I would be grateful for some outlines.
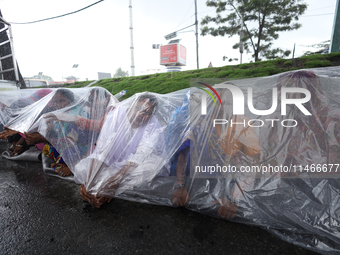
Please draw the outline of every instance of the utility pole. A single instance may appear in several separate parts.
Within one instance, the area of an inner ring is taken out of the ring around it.
[[[197,0],[195,0],[195,17],[196,33],[196,48],[197,64],[197,69],[199,69],[199,62],[198,47],[198,27],[197,12]]]
[[[197,69],[199,69],[199,62],[198,45],[198,28],[197,11],[197,0],[195,0],[195,23],[191,25],[176,31],[169,34],[165,35],[165,39],[168,40],[172,39],[173,38],[177,37],[178,32],[188,28],[195,25],[196,27],[196,49],[197,65]]]
[[[339,52],[340,48],[340,31],[339,33],[340,27],[340,13],[339,4],[339,0],[337,0],[333,24],[333,27],[331,39],[329,50],[329,53],[334,52]]]
[[[132,5],[131,0],[129,0],[130,18],[130,41],[131,45],[130,43],[131,55],[131,76],[135,76],[135,72],[134,59],[134,55],[133,38],[133,32],[132,15]]]

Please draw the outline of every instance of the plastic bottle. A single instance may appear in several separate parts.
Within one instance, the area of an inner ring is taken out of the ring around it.
[[[122,91],[114,95],[117,99],[121,98],[122,97],[126,94],[127,90],[122,90]]]

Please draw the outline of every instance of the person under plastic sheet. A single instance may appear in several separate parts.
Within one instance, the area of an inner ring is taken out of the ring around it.
[[[15,146],[11,156],[18,155],[29,149],[30,146],[38,145],[38,148],[42,150],[43,144],[47,142],[47,140],[37,132],[30,133],[24,132],[24,134],[20,134],[18,133],[8,137],[9,140],[15,142]],[[37,117],[33,117],[37,120],[45,113],[55,110],[61,109],[74,102],[74,95],[71,90],[65,89],[59,89],[55,91],[55,92],[49,104],[43,107],[43,108],[39,113]],[[25,121],[24,118],[19,116],[19,120],[16,122]]]
[[[0,120],[3,124],[7,124],[8,119],[13,118],[19,114],[23,110],[21,109],[32,104],[38,101],[53,91],[50,89],[42,88],[44,89],[39,89],[35,91],[35,92],[28,96],[23,96],[23,97],[16,100],[8,103],[0,102]]]
[[[72,174],[71,169],[67,166],[66,162],[72,162],[71,165],[76,165],[74,163],[92,152],[95,143],[97,139],[105,118],[109,111],[114,109],[114,104],[118,101],[104,88],[94,87],[96,88],[91,88],[75,106],[62,112],[52,112],[44,115],[43,118],[47,121],[49,127],[47,132],[43,133],[50,142],[43,147],[43,154],[55,161],[51,166],[56,172],[58,174],[62,176],[67,176]]]
[[[279,125],[272,127],[266,127],[261,133],[262,146],[265,150],[263,162],[278,166],[293,166],[297,170],[280,173],[271,181],[276,184],[275,192],[263,192],[262,198],[255,196],[253,201],[258,201],[252,206],[259,212],[264,212],[278,226],[289,226],[291,233],[287,235],[280,230],[275,230],[276,234],[283,236],[290,241],[297,241],[304,245],[332,250],[339,241],[340,234],[339,230],[340,220],[339,213],[340,189],[339,174],[335,167],[340,163],[340,128],[339,124],[340,116],[339,97],[326,93],[328,78],[319,77],[309,70],[299,70],[278,75],[277,87],[298,87],[307,89],[311,95],[310,100],[302,105],[312,114],[305,116],[299,109],[294,106],[287,107],[287,114],[285,118],[294,119],[297,123],[296,127],[286,128]],[[293,94],[287,94],[287,98],[298,99],[302,97],[298,92]],[[279,113],[275,112],[267,118],[283,120]],[[299,233],[304,232],[304,237]],[[263,190],[269,189],[264,186]],[[333,170],[329,171],[332,165]]]
[[[276,158],[280,164],[291,165],[300,165],[307,166],[317,162],[321,164],[326,163],[336,163],[340,162],[340,144],[339,129],[340,112],[339,108],[340,102],[325,95],[321,87],[320,78],[311,71],[303,70],[285,73],[279,76],[277,83],[277,87],[279,91],[282,87],[305,88],[310,92],[311,98],[308,102],[303,104],[305,108],[312,116],[305,116],[298,107],[292,106],[287,107],[287,114],[289,118],[295,120],[298,125],[294,128],[285,128],[279,125],[275,125],[274,127],[269,129],[268,140],[268,149],[272,148],[276,153]],[[288,93],[286,98],[298,99],[302,97],[300,93]],[[287,150],[278,152],[277,149],[282,147],[277,145],[281,141],[285,142]],[[283,119],[278,113],[274,112],[269,118]]]
[[[189,169],[188,164],[197,165],[217,165],[224,166],[229,164],[233,165],[248,164],[253,164],[258,162],[261,151],[257,135],[254,128],[245,128],[238,125],[228,125],[222,128],[219,124],[212,128],[212,120],[225,118],[239,123],[248,119],[244,116],[237,116],[231,117],[231,95],[224,89],[215,89],[220,93],[224,108],[217,106],[209,108],[214,109],[208,113],[207,117],[200,116],[197,121],[194,120],[197,115],[197,106],[192,109],[192,117],[191,130],[187,130],[186,137],[178,151],[175,155],[177,159],[177,164],[173,164],[172,168],[176,167],[176,180],[174,184],[172,196],[172,202],[174,206],[184,206],[190,203],[190,196],[187,188]],[[243,191],[249,189],[254,183],[254,177],[247,178],[243,176],[235,177],[230,174],[223,176],[215,176],[219,181],[210,180],[211,176],[205,175],[200,177],[191,172],[192,180],[189,188],[193,193],[202,180],[210,181],[214,193],[218,194],[210,206],[219,206],[218,215],[223,218],[230,219],[234,217],[238,209],[237,202],[242,196]],[[229,188],[229,184],[233,178],[236,183],[232,189]],[[179,118],[176,111],[173,119],[187,119],[183,116]],[[184,115],[189,113],[183,110],[178,112]],[[205,207],[210,205],[199,205]],[[199,182],[196,178],[202,179]],[[190,148],[190,143],[194,146]]]
[[[16,142],[22,137],[18,135],[16,135],[20,132],[13,130],[11,130],[6,127],[6,123],[7,123],[9,119],[15,118],[22,110],[23,108],[28,106],[38,101],[53,91],[50,89],[39,89],[32,94],[18,99],[13,102],[11,102],[8,106],[4,103],[0,103],[0,120],[4,125],[5,123],[4,131],[0,133],[0,139],[4,139],[8,140],[9,137],[9,141],[13,146],[14,149]]]
[[[172,155],[174,150],[176,152],[170,157],[170,176],[176,176],[176,180],[174,184],[172,196],[172,202],[174,206],[183,206],[189,202],[189,197],[187,189],[185,186],[185,182],[186,178],[189,174],[188,166],[187,162],[188,162],[190,146],[190,140],[188,139],[190,130],[189,126],[190,122],[190,95],[191,91],[188,89],[185,95],[184,100],[182,106],[176,109],[175,110],[170,119],[169,124],[167,128],[166,139],[166,143],[168,154]],[[176,150],[179,147],[177,151]]]
[[[310,101],[304,104],[305,109],[312,114],[306,117],[297,107],[289,107],[287,112],[288,118],[297,121],[297,126],[293,128],[284,128],[278,125],[268,129],[269,132],[262,132],[264,135],[263,142],[266,150],[272,152],[270,156],[272,164],[276,161],[278,165],[283,165],[287,166],[294,165],[297,171],[285,173],[280,173],[286,183],[302,191],[312,198],[314,197],[313,192],[314,187],[325,178],[339,178],[339,175],[334,171],[324,171],[309,169],[313,165],[324,166],[330,164],[339,164],[340,160],[340,109],[339,111],[340,102],[325,93],[321,85],[322,79],[310,71],[303,70],[285,73],[279,76],[277,83],[277,88],[288,87],[297,87],[307,89],[311,95]],[[295,93],[293,94],[287,94],[287,98],[293,98],[297,99],[301,98],[301,94]],[[275,111],[269,118],[282,119]],[[330,183],[335,181],[329,179]]]
[[[74,174],[76,183],[82,184],[79,189],[82,197],[93,205],[98,208],[112,197],[128,188],[151,179],[156,175],[158,171],[165,163],[165,157],[163,129],[154,114],[157,110],[158,105],[158,101],[156,97],[148,93],[139,94],[129,109],[119,105],[107,115],[93,153],[86,158],[82,160],[76,165]]]
[[[186,137],[183,141],[182,144],[172,159],[171,170],[171,175],[175,175],[176,179],[173,186],[172,198],[171,199],[173,205],[177,207],[178,206],[184,206],[188,204],[190,199],[187,187],[186,186],[186,181],[189,174],[190,150],[190,139],[188,139],[189,133],[188,129]]]

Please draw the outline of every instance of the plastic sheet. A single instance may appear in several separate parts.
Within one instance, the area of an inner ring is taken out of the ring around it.
[[[29,89],[14,91],[16,92],[10,91],[1,92],[0,97],[1,106],[0,107],[0,122],[5,126],[11,129],[22,132],[27,131],[43,114],[63,108],[69,105],[75,104],[88,89],[89,88],[75,89],[66,89],[62,88],[58,89],[49,89]]]
[[[190,171],[192,177],[188,185],[190,196],[189,208],[210,214],[230,218],[235,214],[234,221],[260,226],[288,241],[323,253],[339,253],[340,193],[339,165],[340,161],[340,128],[339,124],[340,110],[340,81],[333,68],[329,78],[323,68],[318,76],[318,70],[303,70],[276,75],[271,77],[241,80],[223,83],[235,89],[232,101],[229,89],[217,89],[218,85],[213,86],[222,99],[223,108],[215,96],[216,104],[207,96],[207,114],[196,121],[192,118],[191,123],[192,137]],[[233,114],[236,110],[245,114]],[[238,88],[243,92],[237,95]],[[305,89],[298,92],[297,88]],[[229,208],[226,212],[222,207]],[[273,101],[277,97],[277,104]],[[216,172],[222,168],[222,172]]]
[[[37,162],[41,162],[42,160],[41,156],[42,152],[38,148],[34,147],[31,147],[26,151],[19,155],[17,155],[11,156],[11,155],[10,151],[5,151],[2,153],[2,157],[8,159],[18,161],[23,161],[28,162],[26,161]]]
[[[22,90],[14,92],[9,92],[1,93],[2,107],[0,114],[3,125],[14,131],[22,133],[19,137],[24,136],[24,132],[32,133],[37,131],[37,124],[44,114],[57,111],[61,109],[73,109],[75,116],[81,116],[86,114],[86,104],[90,104],[85,100],[89,100],[89,93],[95,88],[69,89],[61,88],[59,89],[54,89]],[[5,155],[7,159],[16,160],[22,160],[22,158],[29,160],[25,152],[20,155],[11,156],[11,152],[9,152]],[[102,88],[97,88],[96,90],[104,91],[114,102],[118,102],[109,92]],[[78,107],[75,105],[83,105],[85,108],[77,111]],[[41,152],[43,144],[37,144]],[[12,142],[17,142],[18,138],[14,137]],[[72,110],[67,112],[72,113]]]
[[[76,118],[72,119],[70,112],[74,111],[74,107],[78,109],[85,109],[84,105],[80,104],[70,108],[61,110],[53,113],[55,117],[50,119],[45,116],[36,125],[39,133],[46,137],[62,156],[64,160],[71,170],[77,183],[85,184],[88,190],[99,195],[110,196],[117,195],[128,189],[132,189],[142,183],[148,182],[158,175],[168,175],[170,155],[166,149],[165,137],[171,115],[175,109],[181,107],[185,95],[189,90],[166,95],[160,95],[152,93],[145,93],[137,94],[115,106],[115,102],[109,102],[102,99],[96,98],[86,114],[82,116],[78,114]],[[118,189],[107,188],[106,182],[111,182],[110,179],[122,169],[129,166],[128,173],[124,175]],[[189,126],[189,115],[184,123]],[[172,151],[176,151],[176,145],[172,145]]]
[[[5,91],[1,92],[0,97],[0,123],[6,126],[7,123],[21,113],[22,109],[38,101],[53,91],[54,90],[45,88],[43,89],[31,89],[11,91]]]
[[[30,132],[36,131],[43,135],[58,151],[73,173],[75,182],[82,184],[91,195],[106,197],[116,197],[128,200],[167,206],[184,206],[189,209],[213,216],[261,227],[289,242],[325,254],[336,254],[340,252],[340,184],[339,179],[340,165],[340,68],[301,70],[268,77],[229,81],[208,80],[191,80],[191,88],[164,95],[146,92],[137,94],[119,103],[107,96],[105,90],[98,89],[95,93],[89,90],[72,105],[48,114],[44,114],[30,126]],[[49,95],[39,101],[39,109],[44,109],[45,98],[53,96]],[[26,125],[13,122],[13,126],[21,127]],[[213,91],[206,84],[214,87]]]
[[[74,180],[74,176],[72,175],[64,176],[58,175],[53,167],[51,167],[51,163],[52,164],[55,162],[54,159],[52,159],[43,154],[42,154],[41,158],[43,170],[45,174],[56,177],[73,182]]]

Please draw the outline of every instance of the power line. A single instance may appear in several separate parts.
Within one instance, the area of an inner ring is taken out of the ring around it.
[[[101,0],[99,1],[98,1],[90,5],[76,11],[72,12],[57,16],[43,19],[35,21],[29,22],[20,23],[14,22],[8,22],[11,24],[29,24],[45,21],[58,18],[73,14],[75,14],[76,13],[84,10],[101,2],[105,0]]]
[[[181,22],[175,29],[179,27],[180,25],[184,23],[195,15],[195,14],[192,14],[190,17],[183,21],[181,21]],[[214,11],[216,10],[210,10],[208,11],[199,12],[196,14],[201,15],[200,14]],[[193,4],[192,2],[192,4],[187,12],[184,16],[185,17],[190,10]]]
[[[194,16],[196,14],[192,14],[189,18],[179,24],[177,27],[180,27],[178,26],[182,24]],[[211,11],[207,11],[196,13],[199,15],[203,13],[215,11],[216,10],[209,10]],[[202,17],[201,15],[200,17]]]
[[[193,16],[194,15],[191,16],[187,19],[184,21],[182,20],[179,25],[174,29],[176,29],[183,23]],[[191,7],[192,7],[194,3],[192,3],[190,7],[184,16],[183,20],[185,17],[191,9]]]
[[[324,13],[326,14],[322,14],[310,15],[304,15],[300,16],[301,18],[304,17],[318,16],[330,15],[334,15],[334,13]]]
[[[327,14],[323,14],[307,15],[303,15],[299,17],[302,17],[317,16],[328,15],[335,14],[333,13],[325,13]],[[332,6],[328,6],[320,8],[308,10],[306,11],[311,11],[323,9],[333,7],[335,6],[333,4]],[[215,10],[208,10],[210,11],[205,11],[197,13],[200,14],[210,12],[217,11]],[[193,15],[188,18],[190,18],[195,15],[193,13]],[[186,20],[183,22],[182,22],[183,24]]]
[[[331,5],[333,6],[329,6],[315,9],[308,10],[306,11],[311,11],[323,9],[333,7],[335,7],[335,5]]]
[[[208,10],[210,11],[205,11],[197,13],[200,14],[214,11],[216,12],[216,10]]]
[[[196,14],[191,15],[188,19],[187,19],[179,24],[176,28],[177,28],[182,24],[194,16]]]

